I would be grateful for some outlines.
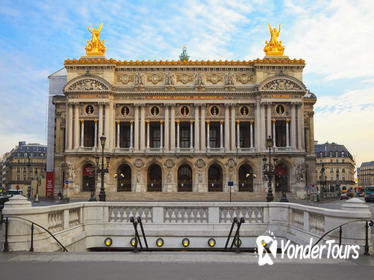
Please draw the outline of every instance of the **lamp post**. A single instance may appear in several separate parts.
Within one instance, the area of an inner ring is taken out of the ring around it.
[[[277,159],[273,158],[274,165],[272,162],[271,157],[271,149],[273,146],[273,140],[271,136],[268,136],[267,140],[266,141],[266,145],[269,150],[269,152],[268,163],[266,157],[263,158],[263,163],[264,161],[263,168],[263,173],[266,178],[267,178],[268,182],[268,192],[266,198],[267,202],[269,202],[273,201],[274,197],[272,191],[272,178],[275,174],[275,166]]]
[[[321,193],[325,193],[325,173],[324,175],[325,171],[324,164],[322,164],[321,173],[321,178],[320,183],[322,187]]]
[[[336,174],[336,184],[337,192],[339,190],[340,192],[339,185],[339,170],[337,167]]]
[[[106,159],[106,167],[105,169],[104,162],[104,150],[106,139],[105,135],[103,135],[100,137],[100,141],[102,148],[102,156],[101,167],[97,169],[99,170],[97,171],[101,173],[101,186],[99,196],[99,201],[106,201],[106,196],[104,186],[104,177],[105,173],[108,173],[109,162],[110,158],[108,156]]]

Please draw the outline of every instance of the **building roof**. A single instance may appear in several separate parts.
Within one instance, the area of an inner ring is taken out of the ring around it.
[[[204,66],[218,66],[222,65],[229,66],[251,66],[257,64],[293,64],[305,66],[305,61],[302,59],[291,59],[287,57],[279,58],[268,58],[251,60],[235,61],[222,60],[216,61],[217,60],[209,61],[211,60],[203,61],[205,60],[199,61],[186,60],[168,61],[169,60],[163,61],[149,61],[151,60],[145,61],[125,61],[102,58],[90,58],[82,57],[79,59],[69,59],[65,60],[65,65],[82,64],[114,64],[118,66],[170,66],[174,65],[187,66],[197,66],[195,65]]]
[[[65,68],[66,67],[64,67],[60,69],[48,76],[48,78],[55,77],[67,76],[67,72]]]
[[[32,143],[26,144],[26,142],[24,141],[20,141],[18,145],[10,152],[9,158],[19,158],[28,157],[28,156],[32,158],[45,158],[46,156],[47,150],[47,146],[36,143]]]
[[[325,142],[327,143],[321,144],[315,144],[315,150],[316,156],[317,158],[324,157],[330,157],[330,152],[332,153],[331,157],[337,157],[335,152],[338,152],[338,157],[344,157],[349,158],[353,160],[352,156],[345,146],[333,142],[331,143]]]
[[[367,166],[374,166],[374,161],[369,161],[371,162],[362,162],[360,168]]]

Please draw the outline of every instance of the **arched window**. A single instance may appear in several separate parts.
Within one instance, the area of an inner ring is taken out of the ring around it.
[[[131,170],[130,166],[126,164],[122,164],[118,169],[118,170],[115,176],[117,177],[117,190],[118,192],[125,191],[131,191]]]
[[[192,171],[189,165],[185,164],[183,165],[181,165],[178,170],[178,192],[191,192],[192,190],[192,181],[193,183],[192,176]]]
[[[208,191],[211,192],[222,192],[223,190],[223,181],[222,170],[220,166],[216,164],[214,164],[210,166],[208,172]]]
[[[148,172],[148,181],[147,188],[148,192],[161,192],[162,190],[162,172],[161,167],[157,164],[153,164],[149,167]]]
[[[246,164],[243,164],[239,169],[239,191],[248,192],[253,192],[253,180],[255,177],[255,173],[254,175],[253,170],[250,165]]]
[[[82,175],[83,175],[82,180],[82,191],[93,191],[95,188],[95,167],[90,163],[88,163],[83,166],[83,170]]]

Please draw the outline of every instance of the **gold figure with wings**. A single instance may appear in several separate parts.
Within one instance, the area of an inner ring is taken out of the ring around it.
[[[278,28],[272,28],[270,24],[268,24],[270,32],[271,37],[269,43],[268,41],[264,42],[266,43],[266,47],[265,45],[264,50],[266,54],[266,56],[283,56],[284,50],[284,46],[282,46],[282,41],[278,41],[279,34],[281,28],[279,23]]]
[[[104,56],[105,54],[106,48],[104,45],[104,40],[100,41],[99,37],[101,30],[103,24],[102,23],[98,29],[88,27],[89,32],[92,34],[91,42],[87,40],[87,45],[85,48],[87,57],[88,56]]]

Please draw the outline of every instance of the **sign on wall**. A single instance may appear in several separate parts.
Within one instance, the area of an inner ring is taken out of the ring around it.
[[[46,175],[46,197],[53,197],[54,191],[54,172],[47,172]]]

